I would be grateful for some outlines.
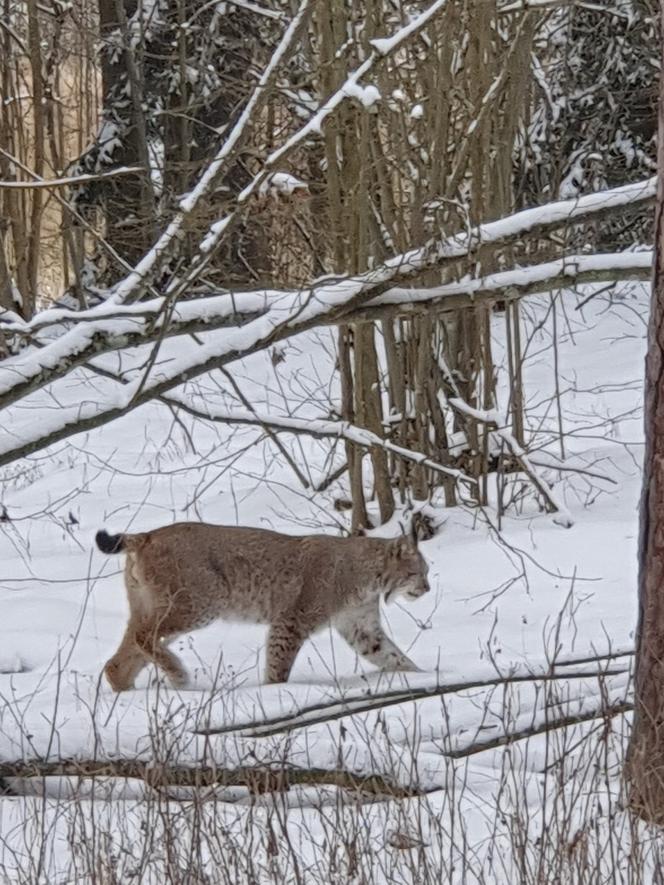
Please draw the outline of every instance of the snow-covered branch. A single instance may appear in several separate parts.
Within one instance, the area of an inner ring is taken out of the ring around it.
[[[549,510],[555,513],[554,521],[565,528],[571,527],[574,523],[570,513],[555,491],[544,479],[530,461],[526,452],[506,427],[502,425],[500,418],[497,412],[476,409],[458,398],[450,398],[449,403],[454,409],[475,421],[486,425],[496,437],[502,440],[544,499]]]
[[[148,344],[159,337],[197,333],[229,326],[237,329],[240,323],[263,316],[272,294],[272,302],[280,293],[259,291],[236,297],[227,294],[207,299],[183,302],[176,306],[170,315],[166,315],[164,299],[124,306],[121,310],[112,304],[103,304],[101,308],[80,312],[54,310],[41,313],[30,323],[11,322],[3,325],[0,318],[0,328],[26,335],[38,332],[52,324],[76,320],[74,328],[42,346],[43,342],[37,339],[38,346],[0,363],[0,409],[11,404],[102,354]]]
[[[144,171],[141,167],[131,166],[122,166],[108,171],[94,174],[85,174],[73,176],[47,179],[41,178],[35,174],[34,180],[29,181],[7,180],[0,180],[0,189],[13,189],[24,190],[62,188],[80,185],[115,177],[140,173]]]
[[[220,353],[221,364],[318,324],[339,322],[365,303],[382,296],[380,304],[419,305],[446,301],[442,309],[459,307],[458,299],[470,301],[493,296],[500,290],[529,291],[597,279],[642,278],[649,273],[650,253],[621,253],[605,256],[578,256],[498,274],[483,279],[424,290],[401,290],[394,296],[387,294],[396,284],[412,280],[423,272],[467,256],[480,245],[496,244],[572,221],[653,199],[655,178],[645,181],[524,211],[402,254],[366,273],[287,294],[263,290],[188,301],[177,304],[166,321],[167,299],[158,299],[139,305],[119,305],[112,301],[80,314],[54,310],[39,315],[30,323],[0,322],[0,328],[26,334],[59,322],[87,320],[39,350],[33,349],[6,360],[0,365],[0,408],[62,376],[101,353],[150,342],[158,337],[171,336],[227,326],[232,313],[247,312],[254,320],[245,327],[245,350],[231,348],[232,358]],[[199,373],[196,365],[201,349],[195,352],[194,363],[181,370],[191,376]],[[261,344],[266,328],[270,330],[265,344]]]
[[[499,272],[482,277],[464,279],[436,287],[409,289],[394,287],[369,303],[358,315],[370,318],[373,311],[380,314],[382,308],[393,304],[400,314],[449,311],[500,298],[503,302],[535,293],[584,284],[628,280],[647,280],[651,277],[653,254],[652,249],[638,252],[623,252],[592,255],[574,255],[548,262]]]
[[[381,448],[405,460],[452,477],[457,481],[471,485],[476,485],[476,479],[465,475],[462,471],[439,464],[422,453],[404,448],[365,429],[345,421],[325,419],[298,418],[287,416],[280,416],[258,410],[223,409],[207,406],[202,409],[193,407],[182,398],[171,395],[165,400],[170,404],[200,418],[225,423],[261,426],[280,431],[323,438],[345,439],[368,449],[376,447]]]
[[[97,402],[51,415],[48,426],[35,427],[29,438],[0,444],[0,465],[75,433],[106,423],[188,380],[318,325],[348,320],[370,301],[384,295],[398,283],[413,280],[422,272],[466,257],[480,245],[506,243],[514,238],[652,199],[655,179],[529,209],[402,254],[369,272],[294,292],[250,292],[182,302],[169,309],[168,299],[157,299],[150,311],[145,304],[124,306],[109,302],[88,312],[89,322],[82,322],[42,347],[32,347],[0,363],[0,409],[57,379],[100,354],[202,329],[219,329],[202,344],[183,347],[179,355],[147,379],[128,385],[108,403]],[[544,281],[561,278],[559,285],[580,279],[579,273],[617,275],[647,273],[648,253],[627,253],[621,256],[580,256],[542,266],[528,280],[528,269],[506,272],[514,276],[503,276],[501,284],[518,288],[519,281],[542,288]],[[420,296],[409,289],[398,296],[399,304],[450,299],[445,309],[453,306],[452,295],[461,295],[471,304],[488,282],[479,280],[473,293],[471,283],[452,284],[456,291],[430,290]],[[239,327],[235,322],[239,304],[249,312],[249,321]],[[11,322],[4,329],[29,331],[30,327]],[[50,315],[53,322],[69,318],[54,310]],[[490,288],[496,285],[498,274],[488,278]]]

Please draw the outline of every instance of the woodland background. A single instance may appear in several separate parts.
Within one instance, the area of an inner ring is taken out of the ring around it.
[[[0,15],[0,558],[0,592],[7,608],[0,686],[7,704],[0,716],[0,867],[7,881],[162,882],[284,881],[651,882],[662,876],[660,831],[630,816],[622,774],[630,737],[637,600],[636,509],[643,452],[643,368],[655,235],[657,101],[661,48],[658,7],[647,0],[600,2],[545,0],[365,0],[213,0],[3,0]],[[352,672],[351,656],[319,641],[287,687],[262,689],[248,659],[260,655],[261,636],[228,629],[183,643],[195,685],[182,695],[148,681],[117,701],[97,677],[124,614],[119,575],[89,556],[92,534],[102,521],[121,530],[180,518],[265,524],[287,531],[399,533],[412,520],[436,579],[437,605],[390,615],[395,632],[410,638],[428,673],[408,679]],[[664,799],[655,792],[631,803],[657,824]],[[650,739],[659,747],[664,711],[657,709]],[[656,677],[658,657],[641,656]]]

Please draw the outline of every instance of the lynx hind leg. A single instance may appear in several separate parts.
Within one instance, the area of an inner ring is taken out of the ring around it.
[[[105,674],[113,689],[118,692],[132,688],[139,673],[150,661],[163,671],[175,688],[182,688],[188,683],[188,673],[175,654],[165,647],[158,623],[142,624],[138,627],[130,622],[118,650],[107,663],[104,669]]]
[[[166,631],[158,620],[150,624],[142,627],[136,633],[136,643],[146,659],[152,662],[165,673],[174,688],[184,688],[188,682],[188,673],[176,655],[166,647],[165,642],[168,637],[172,638],[181,631],[170,630]]]
[[[377,599],[367,604],[346,609],[334,618],[333,625],[355,652],[379,668],[386,670],[413,671],[420,672],[419,668],[393,643],[385,633],[381,625],[379,600]]]
[[[135,632],[132,626],[128,626],[121,643],[113,657],[105,664],[104,671],[107,679],[114,691],[119,692],[132,688],[136,677],[146,664],[147,660],[137,645]]]
[[[268,635],[267,643],[266,682],[271,684],[285,682],[287,681],[295,659],[306,637],[293,621],[289,619],[275,622],[271,625]]]
[[[122,641],[117,651],[104,667],[106,676],[114,691],[122,691],[131,688],[139,672],[151,661],[164,672],[175,687],[183,687],[188,681],[187,672],[174,654],[164,646],[162,639],[182,632],[186,628],[176,623],[172,612],[166,613],[155,611],[152,591],[138,579],[136,558],[129,553],[125,570],[125,580],[130,610],[130,618]]]
[[[136,635],[136,628],[145,612],[146,606],[146,596],[137,577],[137,564],[135,555],[128,551],[124,572],[125,585],[130,611],[129,621],[122,640],[116,652],[105,665],[104,670],[107,679],[114,691],[118,692],[127,690],[133,687],[136,678],[148,661],[138,645]]]

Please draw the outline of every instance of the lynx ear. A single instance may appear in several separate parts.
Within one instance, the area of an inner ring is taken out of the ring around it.
[[[411,541],[405,534],[404,536],[391,540],[390,553],[394,559],[399,560],[408,555],[411,551]]]
[[[405,539],[416,546],[417,546],[419,540],[417,532],[417,526],[414,516],[409,525],[408,532],[400,519],[398,523],[401,531],[402,539]]]

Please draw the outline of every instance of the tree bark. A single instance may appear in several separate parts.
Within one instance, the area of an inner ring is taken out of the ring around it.
[[[634,720],[627,760],[627,775],[629,782],[629,802],[633,811],[641,817],[659,825],[664,825],[664,77],[660,77],[658,160],[658,188],[655,216],[655,242],[651,305],[645,375],[645,401],[644,405],[645,449],[640,517],[638,593],[639,597]],[[664,0],[660,0],[660,21],[664,21]]]

